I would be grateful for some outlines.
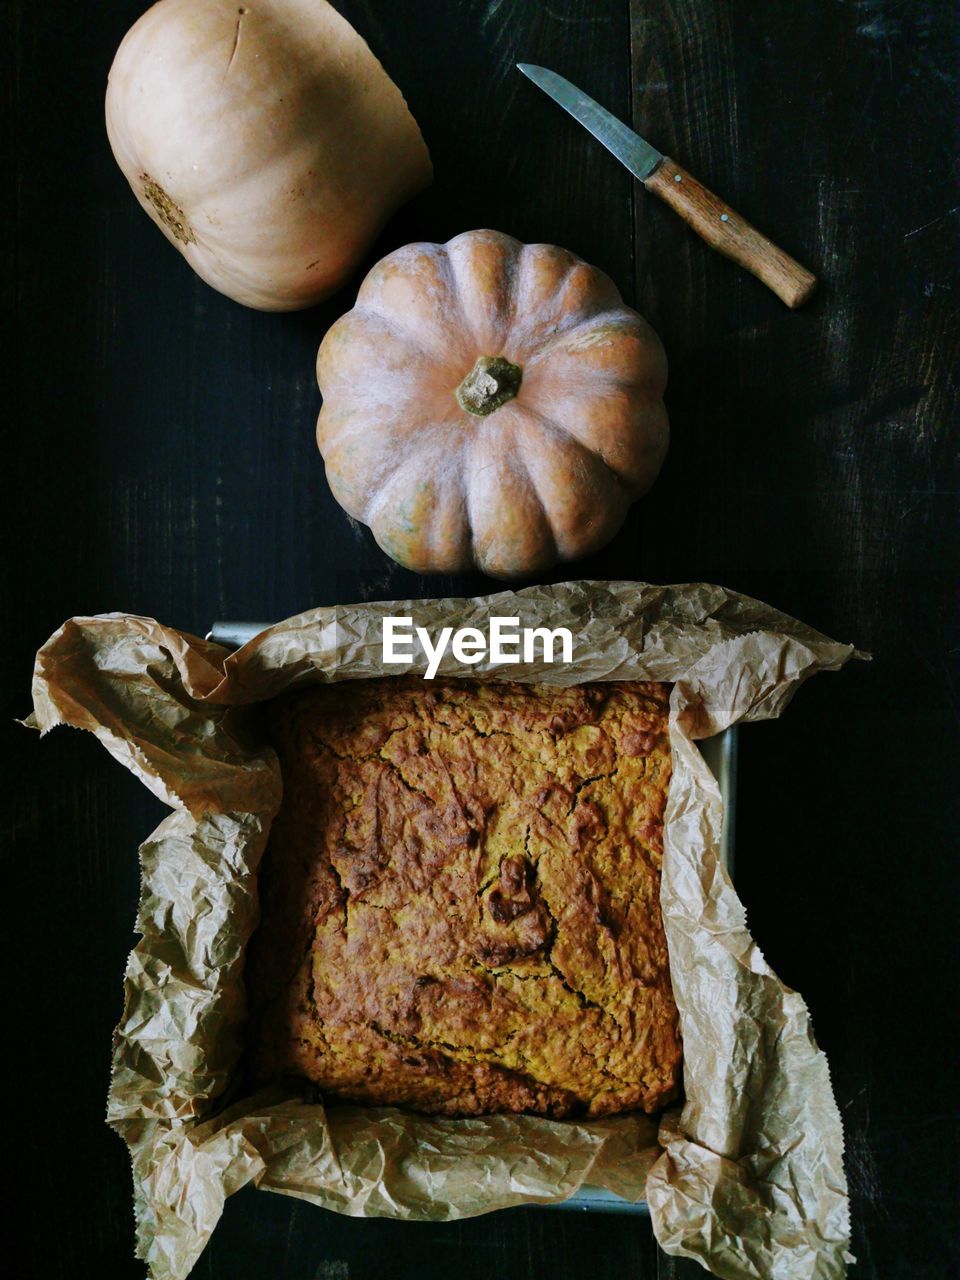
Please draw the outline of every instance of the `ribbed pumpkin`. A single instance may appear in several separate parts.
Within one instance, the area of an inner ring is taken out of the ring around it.
[[[324,397],[317,435],[332,493],[348,513],[370,527],[379,545],[399,563],[420,572],[458,572],[475,567],[500,579],[527,575],[598,550],[618,531],[633,500],[647,490],[658,474],[668,443],[668,422],[662,401],[667,365],[660,341],[646,320],[626,306],[610,278],[564,249],[542,244],[524,245],[502,233],[483,230],[462,234],[445,245],[413,244],[393,252],[371,270],[360,289],[355,307],[331,328],[320,347],[317,378]]]

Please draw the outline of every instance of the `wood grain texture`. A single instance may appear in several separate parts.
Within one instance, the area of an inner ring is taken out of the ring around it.
[[[717,581],[761,597],[875,653],[874,662],[806,688],[781,723],[743,732],[737,876],[755,934],[776,970],[807,997],[846,1121],[859,1279],[932,1280],[957,1272],[956,1168],[944,1136],[956,1122],[952,1075],[958,999],[956,645],[957,169],[953,146],[957,21],[949,6],[927,0],[688,0],[419,0],[344,0],[343,7],[404,89],[433,150],[438,182],[392,221],[366,263],[410,239],[440,240],[477,225],[566,246],[606,270],[660,331],[671,362],[672,449],[660,480],[608,550],[574,567],[578,576]],[[136,1278],[127,1153],[102,1122],[110,1049],[137,900],[135,849],[163,809],[90,740],[61,731],[40,742],[11,723],[26,711],[32,652],[67,615],[115,609],[143,612],[197,632],[218,616],[278,618],[318,603],[488,591],[485,578],[419,578],[391,564],[330,498],[314,443],[314,351],[330,322],[351,306],[358,279],[322,308],[291,317],[241,310],[202,285],[136,206],[105,142],[101,97],[113,51],[147,0],[64,7],[9,0],[0,10],[5,104],[1,179],[11,228],[2,245],[8,342],[0,348],[15,428],[9,432],[14,480],[4,507],[6,859],[9,1026],[18,1030],[14,1232],[25,1242],[17,1279]],[[698,1265],[658,1258],[647,1222],[520,1210],[457,1226],[343,1220],[286,1198],[248,1191],[235,1198],[195,1274],[205,1280],[395,1279],[572,1280],[702,1276]],[[554,67],[687,167],[819,275],[822,290],[795,314],[713,252],[512,68],[519,59]]]
[[[670,360],[671,454],[641,513],[642,576],[655,581],[719,579],[874,652],[874,661],[805,688],[780,724],[742,733],[736,879],[754,934],[774,968],[807,998],[845,1119],[858,1277],[930,1280],[957,1272],[957,1170],[950,1152],[957,1119],[951,1062],[958,1003],[957,892],[957,510],[958,226],[957,165],[947,120],[957,75],[947,53],[957,38],[955,20],[945,6],[919,2],[768,6],[759,20],[746,3],[633,0],[633,127],[722,193],[815,271],[822,286],[807,308],[792,314],[699,243],[665,208],[639,194],[636,211],[637,298],[665,341]]]
[[[756,276],[790,308],[796,308],[810,299],[816,287],[816,278],[673,160],[666,156],[657,169],[644,183],[645,188],[665,202],[710,246]]]

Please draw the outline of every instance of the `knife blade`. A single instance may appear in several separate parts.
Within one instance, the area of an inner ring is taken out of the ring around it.
[[[709,245],[754,274],[792,309],[807,301],[818,285],[815,277],[692,176],[570,82],[553,71],[532,64],[518,63],[517,68],[592,134],[608,150],[651,192],[673,208]]]

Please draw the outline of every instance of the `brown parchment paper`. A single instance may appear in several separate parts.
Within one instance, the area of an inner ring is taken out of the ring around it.
[[[738,1280],[828,1280],[845,1275],[849,1227],[841,1127],[824,1055],[817,1049],[803,999],[778,981],[747,932],[744,912],[717,854],[723,815],[718,787],[693,742],[731,724],[777,716],[810,674],[840,668],[855,652],[756,601],[704,584],[668,587],[586,581],[500,593],[479,599],[379,603],[316,609],[268,629],[235,654],[147,619],[115,614],[70,620],[37,654],[32,725],[44,731],[63,723],[86,728],[172,809],[141,849],[142,893],[136,929],[143,936],[127,962],[124,1015],[116,1033],[108,1121],[128,1143],[132,1159],[139,1252],[156,1280],[183,1280],[197,1261],[228,1196],[249,1182],[351,1215],[443,1220],[570,1197],[585,1182],[649,1204],[657,1240],[668,1253],[694,1257],[717,1276]],[[304,1093],[239,1094],[244,947],[257,921],[256,870],[282,792],[275,757],[257,738],[254,704],[299,684],[424,671],[423,653],[408,667],[382,665],[381,619],[401,614],[436,633],[443,625],[484,627],[491,614],[519,618],[522,626],[569,627],[575,639],[573,664],[461,667],[447,654],[438,674],[572,684],[590,680],[643,679],[672,681],[671,735],[674,763],[666,813],[662,903],[684,1045],[685,1104],[654,1121],[637,1113],[582,1123],[503,1115],[469,1120],[433,1119],[390,1108],[324,1107]]]

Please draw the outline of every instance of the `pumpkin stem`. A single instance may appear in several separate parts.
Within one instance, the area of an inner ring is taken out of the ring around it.
[[[486,416],[516,396],[522,380],[522,369],[502,356],[480,356],[470,373],[466,376],[456,390],[457,401],[464,410],[478,416]]]

